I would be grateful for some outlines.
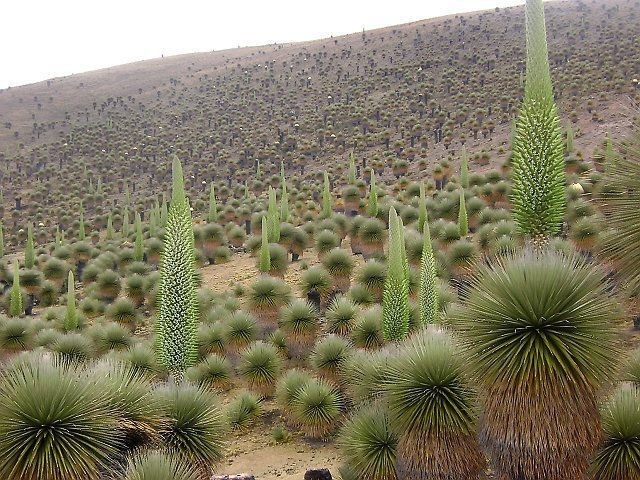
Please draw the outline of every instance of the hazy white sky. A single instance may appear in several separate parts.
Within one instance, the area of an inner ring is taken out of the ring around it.
[[[6,0],[0,0],[0,89],[46,79],[160,56],[272,43],[315,39],[455,13],[523,4],[523,0],[273,0]]]

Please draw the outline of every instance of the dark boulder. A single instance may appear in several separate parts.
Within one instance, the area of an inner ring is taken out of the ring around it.
[[[329,470],[325,468],[321,469],[312,469],[307,471],[304,476],[304,480],[332,480],[332,476]]]

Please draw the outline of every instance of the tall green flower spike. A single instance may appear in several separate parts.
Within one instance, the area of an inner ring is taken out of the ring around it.
[[[155,237],[157,233],[158,211],[156,206],[149,211],[149,237]]]
[[[178,158],[174,157],[172,166],[173,182],[172,198],[168,213],[160,271],[159,294],[159,312],[156,324],[157,344],[159,360],[176,379],[181,379],[185,370],[197,361],[197,306],[195,272],[195,252],[193,227],[189,204],[185,194],[182,168]]]
[[[62,240],[62,234],[60,230],[59,226],[56,226],[55,239],[55,245],[56,247],[60,247],[63,245]]]
[[[325,170],[324,175],[324,182],[322,196],[322,218],[327,218],[331,217],[332,213],[332,201],[330,185],[328,173]]]
[[[269,223],[269,240],[271,243],[275,243],[279,242],[280,238],[280,213],[277,205],[276,192],[272,187],[269,187],[268,219]]]
[[[71,270],[68,273],[68,283],[67,302],[65,316],[63,325],[65,331],[72,331],[77,329],[78,325],[78,320],[76,308],[76,300],[75,291],[74,276]]]
[[[283,222],[288,222],[290,218],[290,214],[288,200],[288,194],[286,184],[286,180],[284,174],[284,164],[283,162],[282,167],[281,177],[282,189],[281,195],[280,210],[280,220]]]
[[[125,206],[122,222],[122,237],[126,239],[129,235],[130,221],[129,216],[129,212],[128,207]]]
[[[574,134],[572,126],[569,123],[566,128],[565,152],[569,154],[569,153],[573,152],[574,148]]]
[[[355,160],[353,152],[353,150],[350,154],[350,160],[348,174],[348,183],[351,185],[355,185],[356,181],[356,171]]]
[[[134,261],[143,261],[144,257],[144,248],[143,239],[142,224],[140,214],[136,212],[135,217],[135,233],[134,256]]]
[[[462,155],[460,169],[460,185],[465,189],[469,188],[469,176],[468,155],[466,150],[463,146]]]
[[[418,231],[422,233],[424,230],[427,219],[426,195],[424,182],[421,182],[420,187],[419,211],[418,224]]]
[[[20,285],[19,268],[18,262],[15,260],[14,265],[13,282],[10,294],[9,315],[13,317],[17,317],[23,314],[24,310],[24,306],[23,302],[22,293]]]
[[[373,218],[377,217],[379,211],[377,187],[375,178],[375,174],[373,170],[371,170],[371,176],[369,196],[368,207],[368,212],[369,216]]]
[[[469,231],[468,226],[468,218],[466,208],[465,200],[464,189],[460,189],[459,211],[458,220],[459,233],[461,237],[466,237]]]
[[[420,272],[419,297],[420,318],[423,325],[436,323],[438,318],[439,306],[435,261],[430,235],[429,225],[425,220],[423,234],[424,240],[421,259]]]
[[[86,236],[86,232],[84,218],[84,214],[82,202],[80,202],[80,213],[79,222],[78,239],[81,241],[85,240]]]
[[[218,217],[217,204],[215,196],[215,189],[214,184],[215,183],[211,182],[210,191],[209,201],[208,222],[212,223],[218,221]]]
[[[389,341],[399,341],[405,338],[408,332],[409,320],[409,290],[408,267],[404,245],[404,238],[402,221],[398,216],[393,206],[389,213],[389,246],[387,275],[384,286],[383,295],[382,322],[384,338]]]
[[[266,217],[262,217],[261,245],[259,255],[259,271],[265,274],[269,272],[271,267],[271,263],[269,247],[269,231],[269,223]]]
[[[106,240],[110,240],[114,239],[115,235],[113,224],[112,214],[111,211],[108,215],[107,221]]]
[[[161,223],[162,227],[165,227],[166,225],[167,220],[168,216],[168,206],[166,200],[165,201],[164,196],[163,194],[163,199],[161,207],[160,216]]]
[[[512,161],[513,168],[511,201],[513,206],[513,217],[519,232],[537,241],[543,241],[559,232],[566,206],[564,163],[564,142],[557,110],[554,100],[548,58],[543,1],[539,0],[526,0],[527,58],[525,96],[516,124]]]
[[[27,239],[24,256],[25,256],[25,269],[32,269],[35,264],[35,251],[33,233],[33,229],[32,225],[28,225],[27,232]]]

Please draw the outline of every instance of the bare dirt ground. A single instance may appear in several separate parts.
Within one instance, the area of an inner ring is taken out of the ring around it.
[[[258,423],[246,431],[232,433],[227,454],[224,461],[216,468],[216,474],[234,474],[245,473],[254,475],[257,480],[302,480],[307,469],[320,468],[328,468],[336,479],[338,468],[341,463],[339,449],[334,442],[321,442],[309,439],[286,425],[286,419],[281,416],[273,400],[262,403],[264,412]],[[232,261],[226,264],[208,266],[201,269],[203,285],[216,293],[223,293],[238,285],[248,289],[259,275],[256,265],[256,258],[247,253],[234,254]],[[286,283],[291,286],[294,294],[299,297],[303,296],[300,290],[300,279],[304,271],[303,264],[311,267],[320,263],[315,249],[308,249],[300,261],[290,264],[285,276]],[[293,435],[287,443],[276,443],[272,437],[272,429],[280,425]],[[362,257],[353,256],[356,270],[363,264]],[[234,397],[237,392],[233,391],[224,395],[222,399],[223,403]],[[348,242],[344,242],[343,248],[349,248]]]
[[[260,274],[256,266],[257,259],[248,253],[234,254],[231,262],[224,264],[207,266],[200,269],[202,276],[202,285],[219,294],[232,290],[236,284],[248,289]],[[284,279],[287,284],[291,286],[294,296],[303,297],[300,288],[300,280],[304,271],[303,266],[311,267],[320,263],[316,252],[313,248],[305,251],[303,256],[298,262],[290,263]],[[364,262],[361,256],[353,256],[355,266],[354,273]],[[350,245],[346,239],[340,247],[350,250]]]
[[[254,475],[257,480],[302,480],[307,469],[321,468],[328,468],[336,479],[338,468],[341,463],[339,449],[334,443],[311,440],[294,433],[292,437],[288,442],[279,444],[274,441],[271,435],[272,428],[279,425],[287,428],[272,401],[264,405],[265,412],[259,423],[246,432],[238,432],[236,437],[230,439],[230,445],[225,460],[216,470],[216,474],[232,474],[245,473]]]

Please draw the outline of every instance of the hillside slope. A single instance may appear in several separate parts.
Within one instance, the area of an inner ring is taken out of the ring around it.
[[[446,17],[311,42],[248,48],[156,59],[0,91],[0,158],[5,166],[0,175],[3,196],[2,219],[9,246],[19,242],[19,230],[29,222],[35,222],[40,239],[50,238],[58,225],[70,237],[75,236],[81,200],[92,229],[105,228],[107,212],[121,212],[123,204],[143,213],[160,200],[169,183],[168,155],[179,154],[189,175],[192,204],[197,212],[205,212],[209,182],[217,182],[220,199],[243,196],[245,185],[258,195],[283,162],[294,185],[315,188],[315,174],[326,168],[338,187],[350,152],[354,152],[361,173],[372,167],[389,187],[399,177],[429,179],[440,160],[456,161],[463,146],[472,154],[474,170],[495,168],[507,162],[510,131],[522,91],[524,56],[524,15],[521,7]],[[549,44],[556,93],[565,125],[572,125],[579,154],[588,161],[607,131],[615,135],[629,123],[624,113],[630,97],[637,96],[640,56],[636,47],[640,32],[640,4],[634,0],[558,1],[546,4]],[[255,179],[258,162],[262,178]]]

